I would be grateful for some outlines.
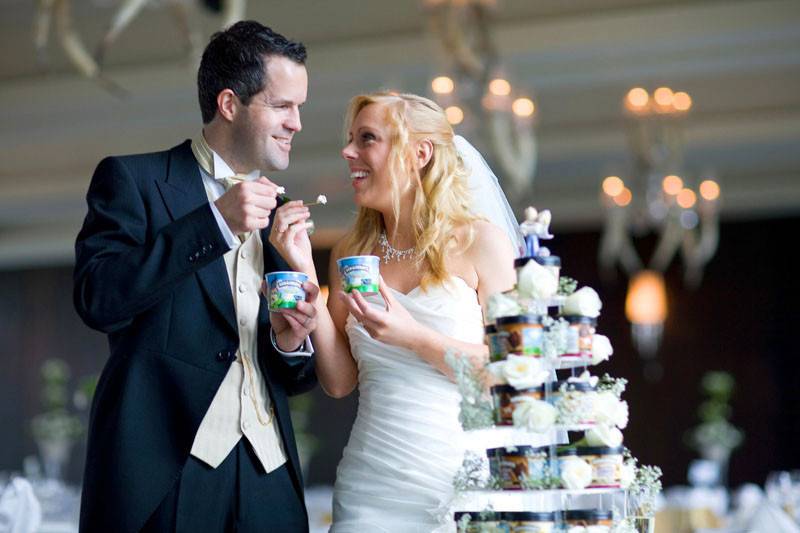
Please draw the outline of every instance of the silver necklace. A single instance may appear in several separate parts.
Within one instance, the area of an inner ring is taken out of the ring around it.
[[[384,263],[389,263],[391,260],[400,261],[413,257],[415,248],[413,247],[403,250],[397,250],[389,243],[385,231],[380,234],[378,243],[381,249],[383,255],[382,259]]]

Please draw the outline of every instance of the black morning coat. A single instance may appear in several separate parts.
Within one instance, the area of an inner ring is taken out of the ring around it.
[[[212,212],[189,140],[165,152],[106,158],[98,164],[87,195],[88,213],[77,239],[74,278],[74,305],[86,325],[108,334],[110,354],[101,375],[92,404],[81,506],[81,532],[138,532],[180,476],[199,426],[235,356],[238,346],[238,333],[232,294],[223,257],[228,248]],[[258,318],[258,359],[275,413],[293,483],[284,489],[297,491],[302,500],[302,478],[286,397],[310,390],[316,383],[313,358],[284,359],[271,345],[267,303],[262,295]],[[264,247],[264,272],[290,269],[268,242],[269,228],[260,231]]]

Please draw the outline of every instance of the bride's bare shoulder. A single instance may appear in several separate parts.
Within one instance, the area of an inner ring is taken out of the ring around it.
[[[513,262],[516,255],[510,238],[503,229],[487,221],[478,221],[473,224],[474,232],[474,239],[467,252],[468,258],[476,272],[480,286],[484,287],[485,297],[494,292],[498,292],[512,287],[515,280]]]
[[[451,255],[450,263],[453,273],[462,277],[474,288],[478,287],[481,279],[487,276],[494,276],[502,280],[509,278],[513,273],[514,250],[509,238],[502,229],[487,221],[477,220],[468,225],[464,224],[456,227],[453,232],[455,253]]]
[[[468,253],[481,255],[494,252],[503,253],[509,253],[513,255],[513,251],[509,237],[502,229],[488,221],[482,220],[476,220],[471,225],[473,235],[472,241],[468,249]]]

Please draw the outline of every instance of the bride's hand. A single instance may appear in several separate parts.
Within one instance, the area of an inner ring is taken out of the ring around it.
[[[424,326],[415,320],[402,304],[397,301],[381,277],[379,281],[379,290],[384,299],[385,309],[370,304],[358,291],[354,290],[349,295],[339,290],[339,298],[343,300],[349,311],[360,324],[365,328],[372,338],[388,344],[406,348],[410,348],[410,342],[415,336],[415,332]]]
[[[307,230],[313,225],[308,221],[310,216],[309,208],[303,205],[303,201],[290,201],[274,211],[274,218],[269,237],[269,241],[294,270],[307,273],[313,269],[312,249]]]

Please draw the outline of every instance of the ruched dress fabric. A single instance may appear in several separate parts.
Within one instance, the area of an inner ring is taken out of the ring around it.
[[[454,383],[412,351],[375,341],[351,314],[346,323],[352,353],[358,365],[359,401],[357,416],[338,468],[334,492],[332,533],[394,532],[401,533],[429,533],[442,527],[436,513],[449,503],[453,495],[453,478],[463,459],[463,432],[458,419],[460,396]],[[483,335],[482,311],[475,291],[462,278],[452,277],[448,283],[423,290],[418,287],[406,294],[393,291],[395,297],[417,321],[446,336],[466,342],[482,343]],[[384,305],[381,295],[371,295],[366,298],[371,304]]]

